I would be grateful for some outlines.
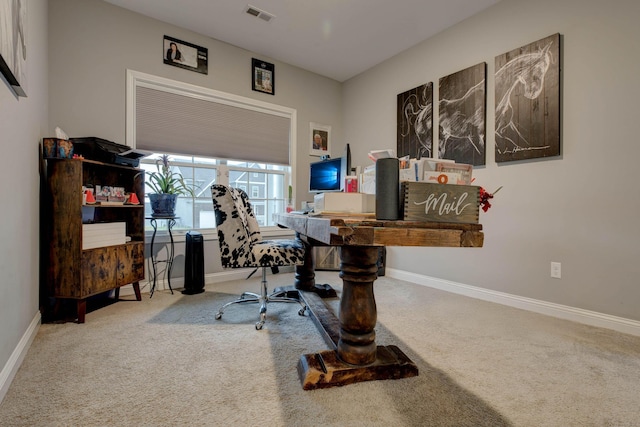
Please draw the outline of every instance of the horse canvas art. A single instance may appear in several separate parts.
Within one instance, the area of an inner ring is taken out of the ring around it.
[[[495,156],[496,162],[502,162],[560,155],[560,35],[556,34],[503,54],[495,58]]]
[[[397,156],[402,157],[408,155],[412,158],[419,159],[423,157],[428,158],[432,157],[433,133],[433,83],[430,82],[399,94],[397,98]]]
[[[485,132],[486,110],[486,63],[481,63],[440,79],[439,88],[439,158],[454,160],[458,163],[470,164],[476,166],[485,165]]]

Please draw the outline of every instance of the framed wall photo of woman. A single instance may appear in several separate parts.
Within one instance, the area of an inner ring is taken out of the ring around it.
[[[322,156],[330,154],[330,144],[331,126],[310,122],[310,154],[314,156]]]
[[[271,95],[275,95],[275,78],[274,65],[270,63],[254,58],[252,58],[252,90],[266,93]]]
[[[208,74],[208,49],[203,47],[176,39],[165,35],[163,42],[163,63],[170,65],[204,74]]]

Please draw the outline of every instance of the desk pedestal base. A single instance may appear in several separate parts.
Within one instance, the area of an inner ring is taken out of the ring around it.
[[[297,368],[300,379],[304,390],[309,390],[341,386],[363,381],[406,378],[418,376],[418,368],[398,347],[391,345],[389,346],[377,346],[376,353],[377,357],[374,363],[362,366],[347,364],[339,359],[336,352],[331,350],[301,356]]]
[[[307,241],[301,239],[299,233],[297,233],[297,237],[305,246],[305,255],[303,265],[297,265],[295,268],[295,276],[294,285],[296,289],[303,291],[313,292],[324,298],[333,298],[337,296],[336,291],[328,284],[315,284],[315,252],[312,245]]]

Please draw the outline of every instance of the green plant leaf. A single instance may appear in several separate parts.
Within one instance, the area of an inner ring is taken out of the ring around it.
[[[156,161],[156,167],[157,171],[146,173],[146,182],[153,193],[163,194],[173,194],[194,196],[194,192],[193,187],[186,183],[183,176],[178,172],[172,172],[168,155],[161,155],[161,158]]]

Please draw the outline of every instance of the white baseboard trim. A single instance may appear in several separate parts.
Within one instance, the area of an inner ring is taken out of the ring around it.
[[[640,322],[633,320],[559,304],[519,296],[468,285],[386,267],[386,275],[393,278],[470,297],[530,311],[563,319],[577,322],[593,326],[605,328],[632,335],[640,336]]]
[[[36,335],[41,323],[41,312],[38,310],[35,316],[16,347],[12,353],[9,359],[0,373],[0,402],[2,402],[9,388],[14,377],[29,349]]]
[[[205,286],[213,284],[236,280],[241,280],[246,279],[253,269],[251,268],[245,268],[241,269],[232,269],[214,273],[205,274]],[[184,277],[179,277],[171,279],[171,286],[174,290],[179,289],[184,287]],[[132,285],[127,285],[120,288],[120,296],[134,295],[134,293]],[[156,290],[169,290],[167,279],[157,281],[156,286]],[[148,293],[151,288],[151,283],[145,280],[140,282],[141,292],[144,293]],[[281,272],[287,272],[286,267],[281,267]],[[253,276],[261,274],[258,270]]]

